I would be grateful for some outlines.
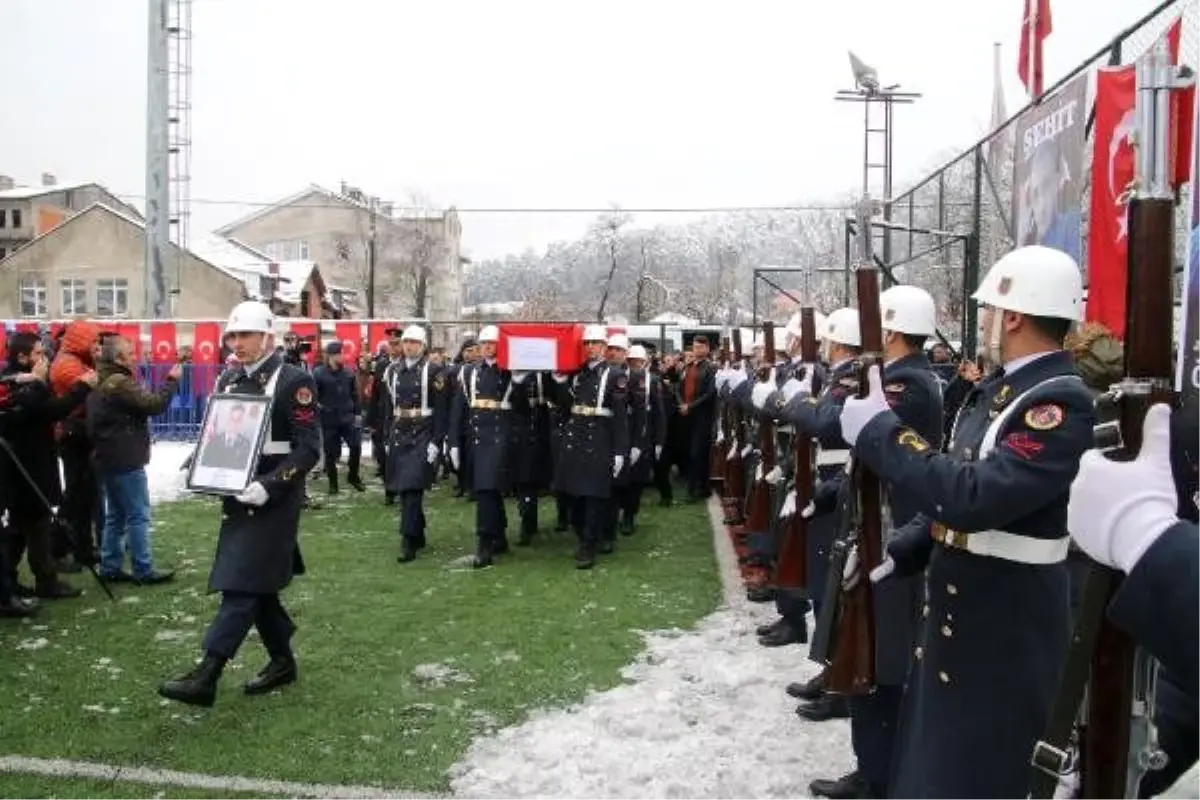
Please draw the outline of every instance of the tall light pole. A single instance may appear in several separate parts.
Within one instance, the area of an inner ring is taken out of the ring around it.
[[[146,140],[145,239],[144,276],[145,305],[144,317],[154,319],[167,318],[167,292],[164,263],[170,239],[169,130],[169,87],[168,0],[148,0],[147,116]]]

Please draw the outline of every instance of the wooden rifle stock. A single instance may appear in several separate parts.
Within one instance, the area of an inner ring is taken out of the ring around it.
[[[881,562],[882,538],[882,510],[879,478],[855,460],[850,478],[856,497],[857,518],[851,532],[857,548],[860,576],[857,582],[843,594],[838,627],[828,674],[828,690],[840,694],[861,694],[873,690],[875,681],[875,622],[873,589],[867,573]],[[863,354],[860,360],[858,397],[865,397],[869,390],[868,372],[873,365],[882,369],[882,332],[880,311],[878,270],[870,258],[864,258],[856,269],[856,287]],[[860,222],[859,230],[865,232],[865,249],[869,254],[870,218]],[[841,581],[841,575],[830,573],[829,581]]]
[[[814,491],[813,439],[797,430],[794,437],[794,483],[796,495],[795,511],[790,519],[782,541],[776,563],[775,585],[780,588],[805,588],[807,584],[807,520],[801,513],[811,501]],[[817,357],[817,341],[814,309],[810,306],[801,309],[801,359],[807,371],[815,369]]]
[[[756,481],[752,487],[747,510],[747,527],[754,532],[763,532],[771,529],[771,487],[765,479]],[[759,416],[760,451],[760,469],[764,478],[776,465],[776,434],[774,421],[765,416]],[[775,350],[773,322],[768,321],[763,323],[764,341],[764,364],[759,370],[757,378],[759,383],[771,381]]]
[[[733,448],[731,453],[727,448],[725,480],[723,484],[723,500],[731,504],[729,517],[734,520],[741,520],[741,506],[744,500],[745,488],[743,462],[741,451],[746,443],[741,408],[735,403],[728,403],[726,412],[728,424],[726,429],[727,443],[721,447]],[[742,353],[741,330],[735,327],[731,332],[732,356],[731,368],[742,369]]]

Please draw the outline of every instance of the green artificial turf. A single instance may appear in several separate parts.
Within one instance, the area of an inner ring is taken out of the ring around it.
[[[385,507],[378,491],[342,494],[302,518],[301,542],[309,572],[285,591],[284,600],[300,628],[294,643],[301,669],[300,683],[264,697],[245,697],[240,685],[263,665],[266,656],[254,635],[227,669],[214,709],[198,709],[160,699],[154,687],[190,668],[217,601],[205,588],[220,513],[212,500],[190,500],[159,506],[153,512],[158,566],[179,568],[176,583],[153,587],[119,586],[116,603],[108,602],[85,574],[70,579],[87,590],[83,599],[51,602],[34,621],[0,621],[0,720],[2,753],[327,784],[366,784],[422,791],[445,791],[447,772],[474,736],[521,721],[534,708],[566,705],[621,682],[620,671],[642,647],[638,631],[690,626],[717,607],[721,596],[707,512],[703,504],[660,509],[651,491],[637,531],[589,572],[573,569],[573,537],[551,532],[553,500],[542,500],[543,531],[530,549],[516,547],[493,568],[474,572],[454,563],[473,549],[473,504],[451,497],[444,483],[428,501],[429,546],[415,563],[398,565],[397,507]],[[46,777],[0,775],[0,794],[96,794],[89,789],[105,782],[68,782],[50,792]],[[122,784],[113,791],[152,795],[148,788]],[[516,507],[509,502],[510,535],[515,539]]]
[[[0,775],[0,796],[28,798],[167,798],[254,798],[267,796],[222,790],[210,790],[148,784],[128,781],[115,781],[95,779],[79,779],[59,778],[37,775],[10,775]]]

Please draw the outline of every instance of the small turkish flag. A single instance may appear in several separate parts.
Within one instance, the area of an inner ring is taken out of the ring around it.
[[[193,337],[193,361],[198,364],[214,365],[218,363],[220,351],[220,331],[218,323],[214,322],[195,323]]]
[[[342,343],[342,354],[346,363],[355,364],[359,356],[361,347],[361,335],[362,331],[361,324],[357,322],[342,322],[335,325],[335,337]]]
[[[153,323],[151,327],[151,361],[157,364],[170,363],[175,361],[177,357],[176,344],[176,328],[174,323]]]
[[[1052,33],[1052,24],[1049,0],[1025,0],[1024,15],[1020,40],[1018,74],[1030,97],[1035,100],[1041,96],[1044,88],[1043,59],[1044,40]]]

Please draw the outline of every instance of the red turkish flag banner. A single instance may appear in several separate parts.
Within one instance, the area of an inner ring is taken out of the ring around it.
[[[1044,40],[1052,33],[1052,21],[1049,0],[1025,0],[1019,51],[1018,74],[1030,97],[1035,99],[1041,96],[1044,90],[1043,59]]]
[[[0,325],[0,360],[5,359],[6,357],[7,329]]]
[[[151,362],[161,364],[174,362],[177,358],[176,339],[176,327],[174,323],[152,323],[150,329]]]
[[[194,324],[193,335],[193,362],[197,364],[214,365],[218,364],[221,347],[220,342],[221,338],[219,324],[215,322],[202,322]]]
[[[16,332],[21,333],[38,333],[38,324],[35,322],[18,322],[16,325]]]
[[[61,332],[65,330],[66,324],[62,322],[52,322],[49,329],[52,338],[57,340]]]
[[[291,331],[302,341],[307,337],[311,337],[312,349],[303,355],[304,359],[311,367],[316,363],[318,353],[321,347],[319,325],[316,323],[292,323],[290,326]]]
[[[508,323],[499,325],[499,339],[497,345],[497,364],[504,369],[526,371],[546,371],[569,372],[579,369],[585,361],[581,327],[574,324],[538,323]]]
[[[362,333],[362,325],[357,322],[340,322],[335,327],[335,335],[342,345],[342,354],[347,364],[355,364],[360,354]]]
[[[121,324],[116,326],[116,331],[117,335],[131,342],[133,346],[134,356],[136,360],[140,361],[142,353],[141,334],[141,325],[134,323]]]
[[[385,330],[396,327],[399,327],[397,323],[385,322],[371,322],[368,328],[368,340],[371,356],[373,357],[379,352],[380,344],[387,341],[388,337]]]

